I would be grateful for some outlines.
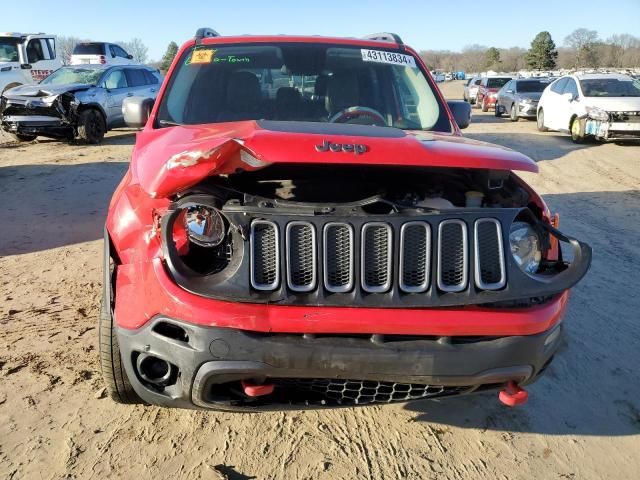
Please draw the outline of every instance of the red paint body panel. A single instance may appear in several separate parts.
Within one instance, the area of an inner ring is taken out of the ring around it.
[[[149,262],[119,266],[116,287],[118,294],[115,317],[119,327],[130,329],[140,328],[155,315],[161,314],[199,325],[224,327],[263,332],[313,333],[390,334],[459,336],[488,335],[502,336],[511,335],[532,335],[546,331],[560,321],[566,308],[569,293],[565,292],[557,298],[543,305],[527,309],[497,310],[468,307],[441,309],[401,309],[286,306],[240,303],[212,300],[189,293],[177,286],[167,275],[160,259]]]

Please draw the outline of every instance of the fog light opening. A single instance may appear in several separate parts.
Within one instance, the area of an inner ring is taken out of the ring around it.
[[[164,360],[154,356],[146,354],[140,354],[136,362],[139,375],[144,380],[154,385],[163,386],[169,382],[172,372],[172,367],[170,363]]]

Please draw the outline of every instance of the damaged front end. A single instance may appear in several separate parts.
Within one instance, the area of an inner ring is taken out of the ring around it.
[[[34,95],[4,95],[0,102],[0,123],[3,130],[9,133],[20,135],[39,135],[54,138],[73,138],[76,134],[80,102],[74,92],[66,92],[58,94],[52,94],[44,90],[38,90]]]
[[[606,141],[640,140],[640,111],[614,111],[608,112],[601,108],[595,107],[587,107],[587,114],[582,119],[584,122],[584,134],[594,136],[597,140]]]

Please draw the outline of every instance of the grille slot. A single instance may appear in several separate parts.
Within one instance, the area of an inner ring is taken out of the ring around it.
[[[329,223],[324,226],[323,236],[324,268],[324,285],[327,290],[334,293],[343,293],[352,290],[354,281],[354,234],[353,229],[350,225],[343,223]]]
[[[478,287],[485,290],[497,290],[503,288],[506,283],[506,279],[502,233],[501,226],[499,222],[495,219],[486,218],[477,220],[474,227],[475,253],[475,282]]]
[[[392,229],[388,224],[379,222],[366,223],[362,228],[361,251],[361,282],[363,290],[370,293],[382,293],[388,291],[391,285],[392,269]]]
[[[424,222],[408,222],[402,225],[400,235],[400,288],[404,291],[410,293],[420,293],[427,290],[429,285],[429,277],[431,250],[431,243],[430,226]]]
[[[280,282],[280,265],[279,242],[279,233],[277,225],[273,222],[265,220],[254,220],[251,225],[251,284],[254,289],[261,290],[273,290],[277,288]]]
[[[287,282],[288,287],[292,290],[298,292],[307,292],[316,288],[317,268],[317,249],[315,229],[309,222],[294,221],[287,224],[286,231]]]
[[[468,278],[468,250],[467,229],[466,225],[463,221],[455,219],[456,220],[445,220],[440,223],[438,229],[438,274],[437,283],[440,290],[447,292],[460,292],[466,289]]]

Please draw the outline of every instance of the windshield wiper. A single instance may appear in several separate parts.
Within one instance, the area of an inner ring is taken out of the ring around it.
[[[163,120],[158,120],[158,123],[162,126],[184,126],[184,124],[168,120],[167,120],[161,119]]]

